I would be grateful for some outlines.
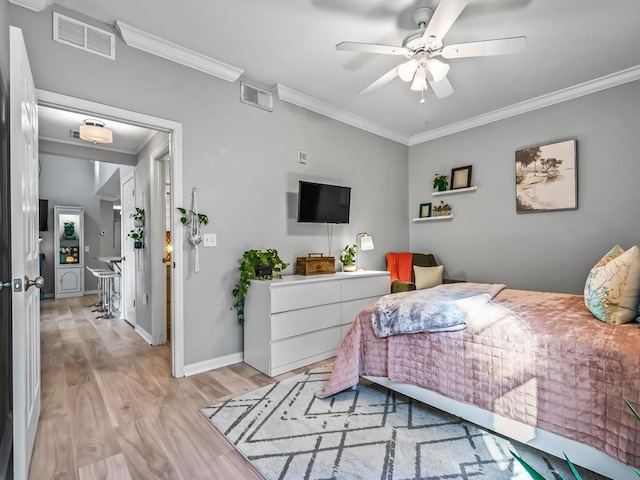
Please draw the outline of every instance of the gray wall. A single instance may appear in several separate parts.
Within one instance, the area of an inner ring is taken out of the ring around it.
[[[200,209],[212,219],[205,231],[218,234],[218,248],[201,249],[201,272],[193,273],[191,246],[185,243],[187,258],[184,288],[185,364],[192,364],[242,351],[242,328],[237,325],[230,292],[238,277],[237,269],[242,252],[251,248],[277,248],[284,260],[294,263],[296,256],[315,251],[327,251],[326,230],[323,225],[297,225],[291,217],[298,179],[322,179],[352,186],[352,224],[334,227],[333,255],[346,243],[353,243],[358,232],[367,231],[374,236],[376,249],[363,255],[363,264],[368,268],[384,269],[384,255],[387,251],[408,249],[409,227],[406,214],[407,198],[407,147],[276,100],[272,113],[239,103],[239,83],[232,84],[127,47],[119,38],[116,43],[116,60],[112,61],[53,42],[51,32],[51,8],[39,14],[11,5],[11,21],[24,29],[36,87],[181,122],[183,126],[183,197],[176,202],[188,207],[191,188],[198,187]],[[109,27],[54,5],[54,9],[102,28]],[[303,166],[296,164],[296,151],[301,148],[309,153],[309,165]]]
[[[640,242],[640,226],[638,210],[640,203],[640,163],[638,156],[640,149],[640,82],[635,82],[412,147],[409,153],[409,211],[406,217],[416,217],[419,203],[444,200],[452,205],[455,217],[452,221],[416,223],[410,226],[412,251],[433,252],[444,265],[447,277],[478,281],[501,282],[512,288],[581,293],[589,270],[617,242],[625,249]],[[523,214],[515,214],[515,151],[521,148],[574,137],[578,142],[578,173],[579,209],[570,211]],[[431,197],[432,179],[436,172],[450,175],[451,168],[473,164],[473,183],[479,187],[476,193]]]
[[[95,256],[100,256],[100,201],[95,197],[94,176],[94,163],[89,161],[40,153],[40,160],[41,169],[40,178],[40,198],[49,200],[48,225],[48,232],[40,232],[41,243],[40,248],[45,257],[43,268],[43,275],[46,281],[44,289],[47,296],[53,296],[55,292],[54,255],[54,205],[84,207],[84,244],[89,247],[89,252],[84,253],[85,265],[94,268],[105,268],[104,264],[95,260]],[[93,291],[97,289],[97,283],[95,277],[85,269],[84,286],[84,291]]]

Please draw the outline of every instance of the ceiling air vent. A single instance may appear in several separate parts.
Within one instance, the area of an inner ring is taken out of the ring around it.
[[[95,54],[115,60],[115,34],[102,30],[58,13],[54,11],[53,16],[53,39],[60,43],[78,48],[87,52]]]
[[[267,91],[247,84],[241,81],[241,96],[240,98],[241,102],[246,103],[271,112],[273,109],[273,94]]]

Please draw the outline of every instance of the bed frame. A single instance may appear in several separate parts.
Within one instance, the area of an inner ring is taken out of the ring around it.
[[[474,405],[459,401],[415,385],[392,381],[386,377],[362,376],[367,380],[464,419],[482,427],[563,459],[565,454],[577,465],[610,478],[618,480],[637,478],[636,474],[631,467],[593,447],[529,425],[500,416]]]

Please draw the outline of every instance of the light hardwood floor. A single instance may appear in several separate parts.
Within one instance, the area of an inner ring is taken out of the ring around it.
[[[95,319],[91,309],[95,296],[86,297],[58,300],[41,301],[42,409],[30,471],[30,480],[67,479],[89,480],[98,479],[179,479],[184,480],[209,479],[257,479],[261,478],[250,465],[199,412],[200,408],[305,371],[307,367],[271,379],[243,363],[180,379],[171,378],[169,346],[148,346],[125,321],[110,319]],[[312,366],[327,364],[330,360]]]

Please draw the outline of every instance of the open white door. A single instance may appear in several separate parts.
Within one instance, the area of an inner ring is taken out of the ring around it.
[[[121,305],[121,309],[124,319],[134,327],[136,324],[136,308],[135,304],[136,294],[136,252],[133,246],[133,242],[131,238],[127,238],[127,234],[134,228],[133,220],[130,216],[135,209],[135,176],[132,175],[123,181],[122,187],[121,198],[122,250],[122,273],[121,294],[122,298]]]
[[[14,414],[14,480],[27,480],[40,412],[40,304],[38,288],[42,287],[43,281],[39,274],[38,209],[38,118],[36,93],[22,32],[19,28],[10,27],[10,125],[11,217],[12,299]]]

